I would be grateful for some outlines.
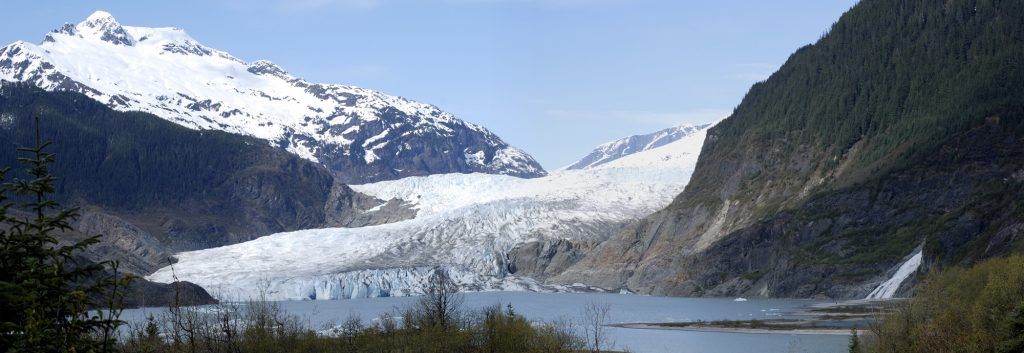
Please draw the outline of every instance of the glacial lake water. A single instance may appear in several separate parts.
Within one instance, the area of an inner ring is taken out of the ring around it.
[[[582,311],[587,303],[607,304],[610,308],[609,323],[663,322],[766,319],[784,318],[800,312],[803,308],[821,301],[790,299],[751,299],[747,301],[735,301],[730,298],[684,298],[660,297],[620,294],[578,293],[485,292],[463,294],[466,308],[478,308],[499,303],[503,305],[511,303],[516,312],[536,321],[550,321],[562,319],[580,321]],[[780,333],[743,333],[705,332],[609,327],[610,337],[616,348],[638,353],[735,353],[846,352],[849,337],[842,335],[816,335]],[[417,299],[408,297],[394,297],[327,301],[280,301],[282,308],[292,314],[299,315],[315,328],[322,328],[341,323],[353,314],[368,322],[387,312],[410,305]],[[159,315],[167,311],[162,308],[126,309],[121,318],[130,322],[140,322],[149,313]]]

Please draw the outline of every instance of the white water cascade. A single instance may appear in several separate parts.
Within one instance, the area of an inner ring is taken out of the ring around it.
[[[893,297],[903,282],[911,275],[918,270],[922,261],[922,251],[919,250],[899,267],[892,277],[882,283],[867,296],[866,299],[888,299]]]

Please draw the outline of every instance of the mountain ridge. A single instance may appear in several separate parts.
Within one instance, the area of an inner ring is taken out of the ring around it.
[[[255,137],[309,160],[325,165],[345,182],[367,182],[400,178],[405,176],[455,172],[479,172],[531,177],[546,175],[545,171],[531,156],[501,140],[497,135],[478,125],[463,121],[435,106],[352,86],[314,83],[295,77],[265,59],[247,63],[225,52],[204,46],[179,28],[154,28],[123,26],[109,13],[98,11],[81,23],[66,25],[47,34],[40,45],[19,41],[0,49],[0,79],[30,83],[48,90],[66,90],[85,94],[117,110],[148,112],[192,129],[219,130]]]
[[[633,135],[599,145],[588,154],[582,158],[560,169],[565,170],[587,169],[601,165],[635,153],[641,152],[668,144],[695,132],[706,128],[712,124],[683,124],[646,134]]]

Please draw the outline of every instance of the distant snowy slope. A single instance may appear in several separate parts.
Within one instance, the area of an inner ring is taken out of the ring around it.
[[[586,206],[598,205],[606,209],[614,209],[615,204],[623,205],[622,209],[631,209],[649,204],[652,198],[671,198],[675,195],[622,195],[644,188],[661,187],[681,188],[688,179],[689,170],[693,168],[707,129],[694,131],[686,137],[664,146],[628,156],[606,164],[581,171],[574,170],[558,171],[544,178],[528,179],[491,175],[455,175],[451,174],[414,177],[363,185],[351,186],[354,190],[383,199],[397,198],[412,202],[421,211],[421,215],[429,215],[457,208],[501,200],[520,199],[543,200],[587,200]],[[624,196],[630,201],[617,198]]]
[[[546,175],[541,166],[523,151],[510,146],[485,128],[458,119],[434,106],[353,86],[314,83],[295,77],[269,61],[245,62],[227,53],[202,45],[179,28],[153,28],[122,26],[108,13],[98,11],[77,25],[68,24],[48,34],[40,45],[19,41],[0,49],[0,80],[28,82],[47,90],[65,90],[79,92],[121,111],[144,111],[193,129],[213,129],[257,137],[304,158],[322,163],[350,182],[367,182],[438,173],[477,172],[533,177]]]
[[[409,202],[419,211],[415,219],[378,226],[308,230],[275,234],[237,245],[178,254],[179,262],[172,267],[178,278],[194,282],[236,299],[254,295],[259,283],[268,283],[272,299],[330,299],[415,294],[434,266],[441,266],[449,270],[466,290],[541,290],[552,289],[531,279],[510,275],[508,253],[525,242],[565,239],[577,241],[602,241],[621,224],[649,214],[667,205],[686,186],[697,159],[707,130],[699,130],[674,142],[589,169],[560,171],[543,178],[527,179],[501,175],[473,174],[441,174],[352,186],[356,191],[382,199],[401,199]],[[150,276],[151,281],[166,282],[171,280],[172,269],[167,267]]]
[[[673,142],[707,127],[708,125],[700,125],[685,124],[643,135],[635,135],[600,145],[585,157],[563,168],[569,170],[592,168],[635,153],[641,152],[662,146]]]

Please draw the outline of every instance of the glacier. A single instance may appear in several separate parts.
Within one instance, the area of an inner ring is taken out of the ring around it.
[[[431,272],[437,269],[447,270],[464,291],[505,290],[558,291],[585,289],[582,285],[551,284],[509,274],[508,253],[522,243],[547,240],[602,241],[619,225],[638,219],[667,205],[683,190],[693,171],[707,132],[704,128],[666,145],[629,155],[601,165],[581,170],[562,170],[540,178],[528,178],[480,173],[419,176],[352,186],[353,190],[384,200],[402,199],[417,211],[415,218],[394,223],[356,228],[313,229],[274,234],[239,244],[176,254],[178,262],[155,272],[146,278],[158,282],[185,280],[198,284],[225,299],[247,299],[263,291],[271,299],[337,299],[416,295]]]

